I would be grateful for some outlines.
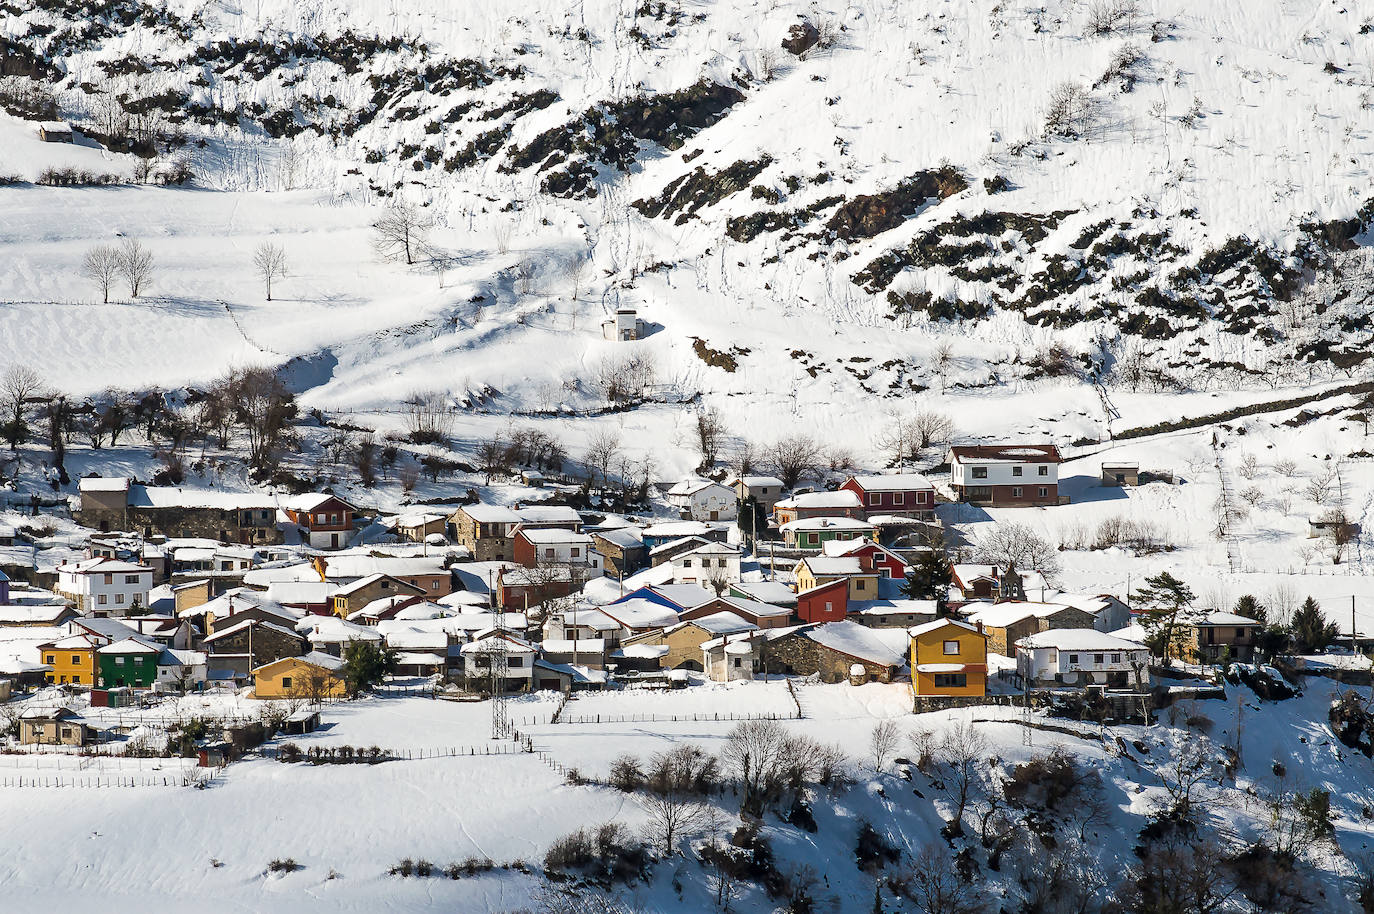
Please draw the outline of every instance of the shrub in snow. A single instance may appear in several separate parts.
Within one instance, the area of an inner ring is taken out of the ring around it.
[[[1085,783],[1086,775],[1073,761],[1062,747],[1055,747],[1050,753],[1036,757],[1015,767],[1004,785],[1004,792],[1008,801],[1015,805],[1054,811],[1073,796]]]
[[[856,864],[861,870],[873,874],[886,867],[900,861],[901,850],[884,835],[880,833],[867,821],[862,821],[858,830],[855,849]]]
[[[269,873],[288,873],[293,872],[304,868],[292,858],[278,858],[272,860],[266,868]]]

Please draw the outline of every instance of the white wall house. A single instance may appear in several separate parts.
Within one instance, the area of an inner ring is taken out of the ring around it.
[[[671,558],[674,584],[697,584],[709,587],[718,581],[728,584],[739,583],[741,579],[741,554],[738,548],[725,543],[709,543]]]
[[[97,617],[111,617],[128,615],[132,607],[148,607],[148,593],[153,585],[153,571],[150,567],[116,559],[96,558],[58,566],[56,590],[74,603],[82,613]]]
[[[1062,458],[1054,445],[980,445],[952,447],[946,456],[950,467],[950,484],[960,501],[1001,506],[1029,506],[1058,504],[1058,468]]]
[[[730,487],[707,480],[695,479],[684,479],[666,492],[667,501],[678,510],[684,519],[703,521],[734,520],[738,512],[737,493]]]
[[[589,534],[576,532],[560,528],[537,528],[533,529],[521,529],[516,536],[514,551],[516,561],[527,567],[551,565],[585,566],[599,571],[601,567],[601,556],[594,551],[592,538]]]
[[[1089,629],[1052,629],[1017,640],[1017,673],[1031,685],[1051,687],[1058,685],[1077,686],[1099,685],[1126,688],[1135,686],[1135,670],[1139,667],[1142,686],[1148,687],[1149,650],[1142,644]]]
[[[734,479],[730,484],[740,502],[752,497],[760,504],[766,514],[771,514],[774,506],[782,497],[783,489],[782,480],[776,477],[764,475],[746,475]]]

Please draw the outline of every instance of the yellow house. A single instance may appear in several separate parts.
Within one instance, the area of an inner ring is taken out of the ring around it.
[[[916,696],[967,697],[980,697],[986,694],[987,636],[979,627],[967,623],[945,618],[911,628],[911,662],[913,690]]]
[[[345,697],[346,684],[341,672],[343,659],[319,652],[312,652],[302,656],[282,658],[254,669],[254,697],[260,699],[304,698],[318,700]]]
[[[100,644],[88,635],[74,635],[38,646],[39,662],[51,666],[52,670],[44,674],[48,683],[96,686],[95,650]]]
[[[864,570],[859,557],[849,556],[840,557],[822,556],[813,556],[800,561],[795,569],[798,593],[802,593],[820,585],[841,579],[848,580],[849,600],[861,601],[878,599],[878,572]]]

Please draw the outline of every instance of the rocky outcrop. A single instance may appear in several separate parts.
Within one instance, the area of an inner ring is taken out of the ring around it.
[[[800,56],[820,42],[820,32],[808,19],[801,22],[793,25],[789,29],[787,37],[782,40],[781,47],[793,55]]]

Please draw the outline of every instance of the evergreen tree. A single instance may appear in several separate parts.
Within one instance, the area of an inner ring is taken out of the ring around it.
[[[931,540],[928,551],[922,552],[910,568],[901,589],[906,599],[935,601],[937,616],[942,617],[948,612],[946,606],[949,586],[952,580],[952,569],[943,547],[943,542],[938,536]]]
[[[1340,631],[1335,623],[1327,621],[1316,600],[1309,596],[1293,616],[1292,625],[1293,634],[1299,650],[1303,652],[1321,652],[1336,640]]]
[[[750,495],[741,503],[737,518],[737,525],[746,538],[749,538],[752,547],[753,538],[760,534],[767,535],[768,525],[768,516],[762,505],[755,496]]]
[[[1235,604],[1234,613],[1255,620],[1263,626],[1268,625],[1267,609],[1252,595],[1247,594],[1240,597]]]
[[[1162,655],[1167,662],[1171,655],[1177,630],[1180,625],[1187,621],[1195,595],[1187,585],[1164,570],[1159,574],[1146,579],[1145,585],[1132,596],[1141,617],[1141,623],[1148,633],[1147,641],[1153,652]]]
[[[382,683],[387,675],[395,671],[397,664],[397,659],[394,651],[384,648],[373,642],[353,640],[346,645],[343,654],[344,663],[340,671],[345,683],[350,698],[355,697],[361,692]]]

